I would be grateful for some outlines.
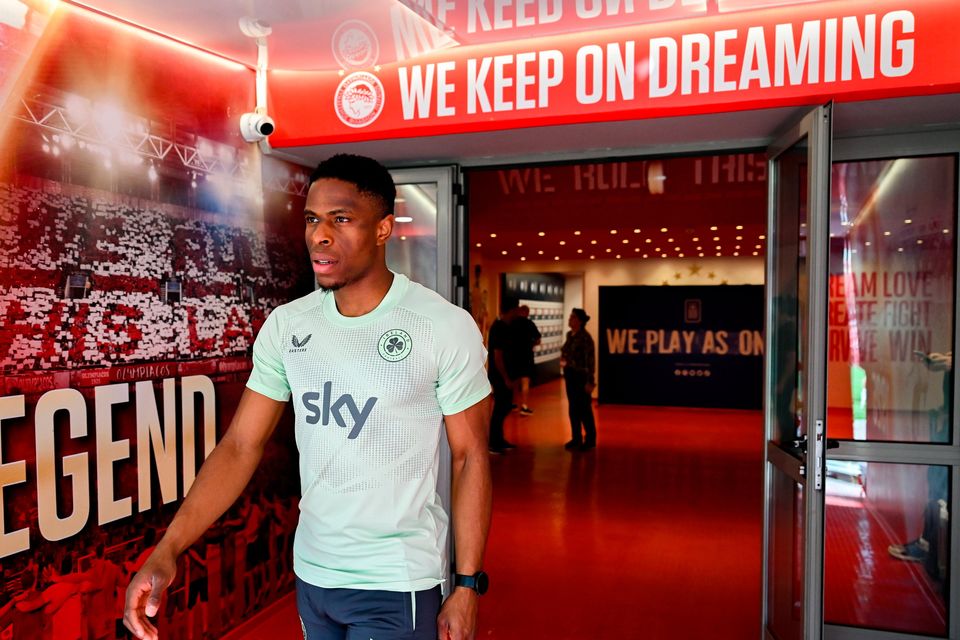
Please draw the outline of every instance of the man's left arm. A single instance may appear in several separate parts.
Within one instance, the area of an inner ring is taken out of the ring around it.
[[[488,454],[488,430],[490,415],[490,397],[488,396],[460,413],[445,416],[446,431],[452,454],[452,516],[457,574],[474,574],[483,568],[484,551],[490,525],[492,498],[492,486]],[[445,602],[438,618],[439,640],[471,640],[475,637],[479,595],[468,587],[455,587]]]

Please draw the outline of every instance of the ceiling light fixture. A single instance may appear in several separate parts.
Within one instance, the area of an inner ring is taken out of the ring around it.
[[[413,222],[413,218],[409,216],[395,216],[395,221],[399,223],[408,223]]]

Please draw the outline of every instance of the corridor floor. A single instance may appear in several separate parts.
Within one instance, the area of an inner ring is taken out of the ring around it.
[[[491,592],[483,601],[480,638],[750,638],[759,636],[762,511],[761,413],[757,412],[597,406],[599,445],[595,451],[571,454],[561,447],[569,438],[565,405],[559,383],[536,388],[533,417],[510,416],[506,432],[519,449],[492,459],[496,503],[486,565],[491,576]]]

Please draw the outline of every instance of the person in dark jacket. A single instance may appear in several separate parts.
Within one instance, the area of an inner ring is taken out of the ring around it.
[[[574,308],[568,320],[569,331],[561,351],[561,362],[568,401],[572,438],[564,447],[569,450],[588,450],[596,447],[596,430],[592,407],[592,393],[595,387],[595,346],[592,336],[586,331],[585,326],[590,318],[582,308]]]

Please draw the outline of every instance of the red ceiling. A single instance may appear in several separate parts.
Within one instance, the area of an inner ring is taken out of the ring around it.
[[[467,175],[471,251],[479,251],[486,259],[591,259],[603,259],[655,257],[682,257],[752,256],[754,251],[763,256],[766,228],[766,157],[762,154],[731,155],[548,165],[500,169],[470,170]]]

